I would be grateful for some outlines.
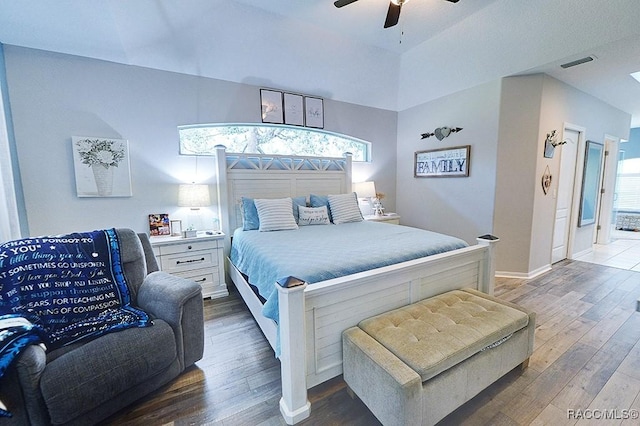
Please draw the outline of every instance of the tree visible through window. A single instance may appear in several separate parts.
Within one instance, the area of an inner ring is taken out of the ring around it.
[[[208,124],[202,125],[179,126],[180,153],[184,155],[214,155],[216,145],[223,145],[227,148],[227,152],[236,153],[255,153],[281,155],[289,155],[331,157],[342,157],[345,152],[352,152],[354,161],[370,161],[370,143],[354,138],[329,132],[314,129],[285,126],[257,124]]]

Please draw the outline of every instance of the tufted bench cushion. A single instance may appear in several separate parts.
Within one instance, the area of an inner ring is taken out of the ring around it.
[[[455,290],[414,303],[365,320],[343,332],[343,377],[349,387],[385,426],[434,425],[497,380],[519,365],[524,369],[533,351],[535,327],[535,313],[517,305],[471,289]]]
[[[510,336],[528,325],[529,317],[526,313],[485,297],[480,293],[461,290],[454,290],[362,321],[358,326],[419,374],[423,382],[450,368],[485,348]]]

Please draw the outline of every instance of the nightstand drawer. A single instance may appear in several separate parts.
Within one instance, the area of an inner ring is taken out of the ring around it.
[[[161,270],[170,273],[176,273],[184,271],[207,268],[218,266],[218,260],[217,251],[206,250],[189,253],[181,253],[164,256],[166,255],[161,256]]]
[[[210,240],[208,241],[194,241],[175,244],[164,245],[159,247],[159,254],[163,256],[178,253],[183,253],[194,252],[200,250],[206,250],[215,249],[218,247],[217,243],[219,242]]]
[[[220,275],[220,270],[215,266],[213,269],[196,271],[191,271],[176,273],[175,275],[191,280],[201,285],[202,289],[203,297],[210,297],[215,294],[227,289],[222,287],[219,279]]]
[[[207,270],[191,271],[176,273],[175,275],[194,281],[204,287],[206,286],[219,285],[219,276],[218,267]]]

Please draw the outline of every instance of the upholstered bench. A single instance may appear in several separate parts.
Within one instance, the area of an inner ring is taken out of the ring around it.
[[[362,321],[343,333],[343,359],[344,379],[349,387],[384,425],[430,425],[436,423],[505,374],[519,365],[525,368],[533,351],[535,314],[515,305],[471,289],[451,291]]]

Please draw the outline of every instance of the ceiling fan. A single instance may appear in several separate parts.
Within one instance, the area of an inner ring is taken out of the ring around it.
[[[398,22],[402,5],[408,2],[410,0],[391,0],[384,25],[384,28],[388,28],[396,25]],[[334,5],[338,8],[348,5],[357,1],[358,0],[335,0]],[[456,3],[460,0],[445,0],[452,3]]]

